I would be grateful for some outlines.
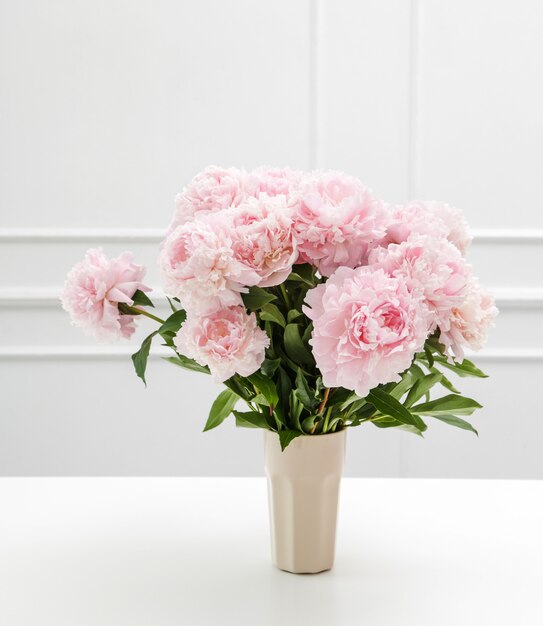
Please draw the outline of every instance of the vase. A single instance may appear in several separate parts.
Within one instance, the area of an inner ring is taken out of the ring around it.
[[[344,463],[346,434],[345,430],[330,434],[298,436],[282,452],[277,433],[265,430],[265,465],[268,487],[272,558],[273,562],[279,569],[294,573],[317,573],[331,569],[334,562],[336,530],[340,482]]]

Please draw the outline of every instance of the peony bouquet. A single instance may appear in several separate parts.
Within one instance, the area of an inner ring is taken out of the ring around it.
[[[464,349],[480,350],[497,313],[492,296],[481,287],[464,256],[471,240],[462,212],[441,202],[414,202],[395,207],[384,203],[356,178],[334,171],[297,172],[286,169],[261,168],[251,171],[211,167],[196,176],[176,199],[176,211],[160,247],[159,267],[172,313],[165,321],[151,312],[153,305],[143,281],[145,271],[128,252],[109,260],[100,249],[91,250],[69,273],[62,296],[63,306],[78,326],[101,341],[132,336],[137,320],[145,315],[158,325],[132,357],[137,375],[144,380],[152,340],[160,341],[174,352],[167,361],[187,369],[208,374],[226,386],[211,407],[205,431],[217,426],[233,412],[237,426],[262,428],[277,432],[283,449],[297,436],[327,434],[368,422],[379,428],[397,427],[421,435],[428,417],[476,432],[464,418],[481,406],[473,399],[462,396],[447,375],[485,377],[484,373],[464,356]],[[433,386],[442,389],[437,397],[429,399]],[[248,410],[235,410],[239,400],[244,400]]]

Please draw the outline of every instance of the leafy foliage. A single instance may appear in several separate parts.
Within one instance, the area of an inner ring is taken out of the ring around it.
[[[139,350],[131,356],[135,370],[137,376],[141,378],[146,386],[145,371],[146,373],[147,362],[153,338],[157,334],[156,330],[144,339]]]
[[[276,296],[265,289],[255,286],[249,288],[249,292],[242,295],[242,298],[246,307],[250,310],[257,310],[263,307],[267,304],[276,300]]]
[[[133,304],[139,306],[147,306],[154,307],[154,305],[148,296],[144,292],[140,290],[136,290],[132,297]]]
[[[145,376],[149,354],[153,339],[156,335],[160,335],[164,341],[166,345],[175,350],[173,339],[186,318],[186,312],[181,309],[174,311],[166,320],[162,322],[159,328],[144,339],[139,350],[131,356],[137,376],[146,384]],[[205,366],[201,366],[195,361],[187,357],[176,352],[176,356],[166,358],[167,361],[186,369],[203,373],[209,373],[209,369]]]
[[[316,365],[309,343],[313,327],[302,309],[307,290],[323,281],[309,264],[296,265],[283,285],[268,288],[252,287],[242,297],[247,310],[255,312],[259,325],[269,336],[270,344],[260,370],[248,377],[236,375],[225,382],[226,389],[219,394],[212,406],[204,430],[215,428],[232,413],[238,427],[270,429],[277,432],[283,450],[298,436],[327,434],[368,422],[381,429],[398,428],[422,436],[428,427],[423,418],[433,418],[452,426],[478,433],[464,418],[482,406],[471,398],[463,397],[444,372],[452,372],[460,377],[486,377],[485,373],[467,359],[457,362],[446,356],[437,333],[427,340],[423,350],[415,356],[409,368],[401,374],[398,381],[377,386],[363,399],[350,390],[340,388],[326,389]],[[176,353],[166,361],[191,371],[209,373],[209,369],[175,351],[174,337],[185,320],[185,312],[177,307],[178,300],[170,302],[172,313],[157,330],[145,338],[140,349],[132,357],[137,375],[145,382],[145,371],[152,341],[157,334]],[[137,292],[137,305],[150,306],[146,294]],[[234,408],[240,399],[246,403],[248,410],[243,412]],[[442,395],[430,400],[430,393],[438,386]]]
[[[208,419],[204,428],[204,432],[218,426],[230,415],[239,399],[239,396],[229,389],[227,388],[219,394],[213,403],[209,413]]]

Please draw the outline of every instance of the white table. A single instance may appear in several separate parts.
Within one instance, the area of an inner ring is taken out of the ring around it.
[[[543,622],[543,482],[493,481],[344,479],[342,490],[335,570],[323,574],[298,576],[276,570],[270,563],[265,479],[147,478],[0,478],[0,624],[7,626],[221,626],[225,625],[276,626],[304,625],[435,626],[541,626]]]

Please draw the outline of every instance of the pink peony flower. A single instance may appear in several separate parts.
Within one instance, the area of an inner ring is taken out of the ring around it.
[[[118,303],[133,305],[132,297],[137,290],[146,291],[151,290],[142,283],[146,268],[133,262],[132,252],[125,252],[115,259],[108,259],[101,249],[91,249],[86,254],[85,259],[74,266],[68,275],[61,298],[63,308],[70,314],[73,324],[82,328],[86,334],[93,336],[101,341],[115,340],[121,337],[128,338],[135,332],[134,316],[119,314]]]
[[[362,267],[355,269],[340,266],[327,282],[308,291],[304,311],[315,325],[310,342],[318,366],[323,376],[323,382],[328,387],[340,386],[353,390],[361,397],[365,397],[371,389],[380,384],[400,380],[399,374],[409,367],[415,353],[421,349],[429,332],[433,317],[419,293],[409,291],[401,279],[389,276],[381,269]]]
[[[165,291],[169,295],[179,298],[183,307],[196,313],[205,313],[221,307],[241,304],[240,292],[246,291],[245,285],[256,285],[261,278],[253,269],[235,259],[231,238],[227,232],[208,220],[199,219],[177,227],[162,244],[159,259],[159,263]]]
[[[471,268],[454,245],[445,239],[434,238],[428,235],[412,236],[406,241],[400,244],[390,244],[388,248],[376,248],[369,254],[369,261],[371,268],[382,268],[390,275],[399,279],[412,291],[421,293],[427,305],[434,313],[435,319],[434,326],[438,325],[442,331],[448,330],[452,308],[461,305],[467,295],[471,278]]]
[[[269,345],[269,339],[266,333],[258,327],[255,313],[248,314],[242,306],[222,308],[204,317],[190,314],[175,338],[174,342],[179,352],[195,360],[200,364],[208,366],[214,379],[220,383],[237,374],[248,377],[259,369],[265,357],[265,350]]]
[[[471,242],[471,236],[463,212],[442,202],[412,202],[405,205],[394,207],[391,211],[390,221],[385,238],[381,245],[385,246],[391,243],[399,244],[408,239],[412,234],[427,235],[437,238],[446,238],[460,250],[464,255]]]
[[[489,329],[493,327],[495,318],[499,313],[491,294],[481,288],[477,280],[473,278],[470,282],[467,296],[461,305],[452,309],[448,330],[441,332],[440,342],[450,349],[457,359],[463,360],[464,356],[463,347],[468,347],[474,350],[480,350],[486,342]]]
[[[233,255],[235,259],[258,274],[258,285],[262,287],[274,286],[283,282],[290,273],[298,255],[296,244],[293,235],[292,212],[288,206],[286,196],[282,195],[271,197],[262,192],[258,198],[249,198],[239,206],[213,216],[211,222],[230,234]]]
[[[308,176],[301,185],[299,209],[295,217],[295,229],[302,259],[316,266],[322,276],[328,276],[340,266],[356,267],[365,264],[369,245],[385,236],[387,217],[385,208],[358,179],[336,171],[321,171]]]
[[[239,204],[249,196],[254,196],[259,192],[260,178],[241,169],[211,166],[195,176],[182,193],[178,194],[175,200],[176,210],[168,232],[200,215],[211,212],[220,211]]]
[[[288,168],[271,168],[261,167],[253,170],[252,174],[259,180],[258,189],[260,193],[264,193],[270,196],[285,195],[289,202],[297,195],[300,185],[304,179],[304,174],[299,171],[292,170]]]

